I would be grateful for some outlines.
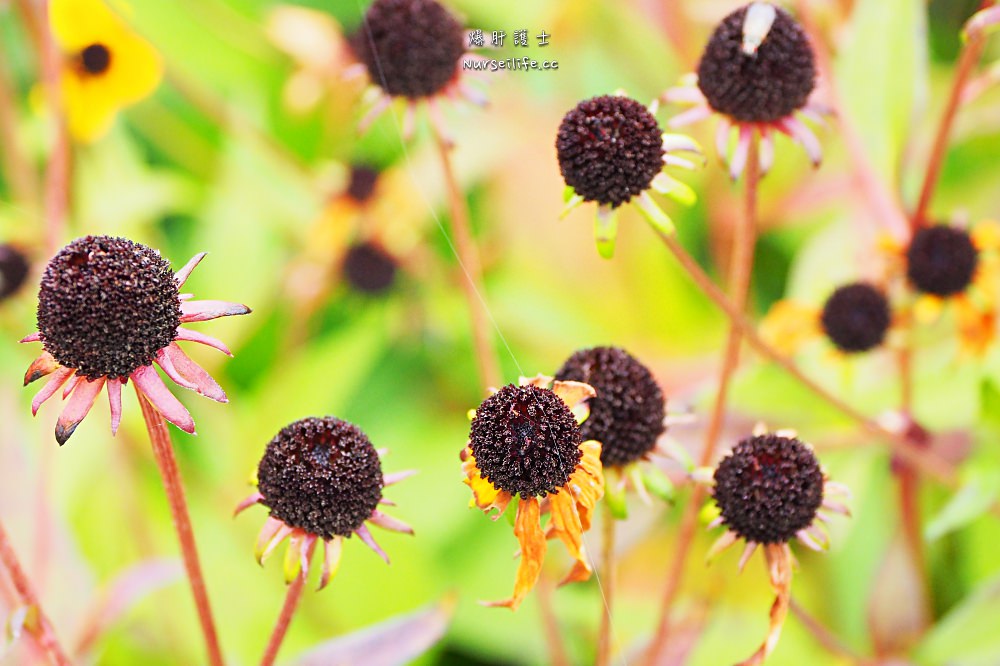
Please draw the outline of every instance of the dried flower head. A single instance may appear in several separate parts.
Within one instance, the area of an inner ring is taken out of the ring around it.
[[[389,95],[416,98],[431,96],[441,92],[454,76],[465,49],[463,28],[457,19],[436,0],[375,0],[365,14],[364,23],[355,40],[356,51],[368,70],[370,78]]]
[[[374,194],[380,173],[378,169],[370,166],[359,164],[355,164],[350,167],[347,187],[345,192],[346,196],[355,202],[361,204],[366,203]]]
[[[711,547],[707,558],[711,560],[740,540],[747,542],[738,564],[740,572],[758,547],[763,549],[765,562],[776,597],[770,611],[770,628],[764,643],[741,666],[762,663],[776,646],[790,604],[793,558],[788,544],[794,539],[813,550],[822,551],[828,547],[829,539],[819,524],[829,520],[828,511],[849,515],[848,509],[834,497],[849,494],[844,486],[827,480],[811,448],[790,431],[769,432],[762,426],[758,426],[751,437],[743,439],[718,464],[714,470],[698,470],[694,477],[709,483],[719,515],[709,527],[726,526],[726,530]]]
[[[759,123],[774,122],[799,110],[805,105],[815,86],[816,70],[812,48],[802,26],[784,10],[766,3],[752,3],[734,11],[722,20],[709,39],[698,66],[698,86],[711,108],[738,121]]]
[[[766,173],[772,165],[774,156],[773,131],[784,133],[802,145],[815,166],[821,162],[822,151],[816,136],[795,114],[817,119],[828,110],[812,100],[816,79],[815,59],[809,39],[800,25],[784,10],[766,2],[752,2],[727,15],[716,28],[708,42],[699,63],[697,75],[681,86],[669,89],[663,96],[665,101],[693,105],[690,109],[672,119],[669,126],[678,127],[717,114],[721,117],[715,138],[719,156],[728,157],[730,175],[735,181],[744,169],[755,132],[760,137],[759,164],[761,171]],[[736,148],[729,155],[729,135],[732,128],[737,130]]]
[[[859,282],[839,287],[833,292],[824,305],[820,319],[822,327],[828,338],[843,352],[855,353],[868,351],[882,344],[891,323],[891,315],[889,303],[885,295],[880,289],[869,283]]]
[[[342,268],[343,275],[352,288],[361,293],[373,295],[382,294],[392,286],[396,278],[397,264],[396,259],[380,246],[371,242],[364,242],[350,246],[343,259]]]
[[[647,367],[624,350],[616,347],[597,347],[578,351],[569,357],[555,375],[556,379],[577,381],[592,385],[598,395],[589,401],[590,417],[580,426],[583,439],[593,439],[602,442],[601,462],[606,467],[628,465],[645,458],[655,447],[658,437],[664,432],[665,402],[661,388]]]
[[[603,476],[600,458],[600,442],[582,440],[577,422],[586,418],[586,405],[582,402],[595,394],[590,386],[574,381],[560,382],[540,375],[532,379],[522,378],[519,386],[508,385],[484,401],[474,413],[469,441],[461,456],[465,482],[473,492],[472,504],[488,514],[495,508],[494,520],[501,515],[511,501],[518,497],[514,532],[519,540],[521,561],[517,572],[513,596],[509,599],[488,604],[516,609],[537,580],[546,551],[546,538],[559,537],[576,563],[563,582],[586,580],[591,572],[585,553],[582,533],[589,529],[594,507],[603,494]],[[552,512],[546,533],[540,523],[543,509]]]
[[[612,257],[617,233],[617,209],[624,203],[633,203],[653,227],[662,233],[673,233],[672,221],[648,194],[650,189],[666,195],[685,205],[692,205],[697,198],[692,188],[664,173],[664,168],[671,165],[693,170],[697,164],[671,153],[679,151],[701,152],[699,146],[687,136],[662,134],[652,110],[632,98],[619,94],[601,96],[582,101],[565,115],[558,130],[555,145],[562,175],[566,184],[566,205],[563,215],[584,202],[598,203],[595,237],[599,253],[606,258]]]
[[[25,281],[30,269],[29,261],[22,251],[10,244],[0,244],[0,301],[6,300],[17,292]]]
[[[52,377],[31,403],[33,414],[68,381],[64,396],[70,398],[56,425],[56,440],[64,444],[89,411],[102,388],[107,384],[110,401],[112,433],[116,432],[121,416],[121,386],[131,379],[139,390],[168,420],[187,432],[194,432],[194,423],[186,409],[168,390],[152,366],[155,361],[174,382],[219,402],[228,401],[221,387],[176,344],[182,340],[203,343],[231,355],[223,342],[183,327],[182,324],[251,312],[245,305],[220,301],[196,301],[179,289],[206,254],[198,254],[176,275],[157,251],[127,239],[105,236],[88,236],[73,241],[54,256],[42,274],[37,313],[38,331],[21,342],[41,342],[45,350],[26,371],[25,385],[51,373]]]
[[[378,504],[392,504],[382,497],[383,488],[412,475],[412,471],[383,476],[379,454],[365,433],[355,425],[332,416],[301,419],[286,426],[268,444],[257,471],[258,490],[239,504],[237,514],[256,503],[266,506],[271,512],[258,537],[255,557],[262,563],[284,539],[290,538],[290,547],[285,559],[285,581],[291,583],[298,575],[307,576],[314,547],[322,539],[325,553],[320,589],[327,584],[338,567],[343,539],[355,534],[388,563],[388,557],[377,544],[366,526],[367,522],[395,531],[412,534],[411,527],[378,511]]]
[[[907,276],[912,284],[918,291],[943,297],[963,292],[971,283],[976,270],[978,259],[977,250],[969,233],[963,229],[942,225],[936,225],[920,229],[914,235],[906,252],[907,266]]]
[[[586,200],[616,207],[649,188],[653,179],[663,168],[664,152],[662,134],[656,119],[646,106],[628,97],[605,95],[582,101],[565,115],[558,130],[556,146],[560,169],[566,184]]]

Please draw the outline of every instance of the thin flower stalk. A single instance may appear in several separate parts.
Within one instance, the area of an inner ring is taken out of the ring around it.
[[[454,237],[454,248],[463,274],[460,279],[460,285],[468,305],[476,360],[482,382],[489,387],[498,387],[500,383],[499,367],[494,349],[490,338],[489,317],[482,290],[482,272],[480,258],[471,233],[468,206],[455,175],[450,153],[452,146],[436,125],[432,125],[435,143],[440,157],[442,172],[445,182],[449,209]]]
[[[55,666],[70,666],[71,662],[55,636],[51,623],[42,608],[33,586],[14,551],[6,531],[0,521],[0,560],[5,568],[21,602],[28,607],[28,613],[35,616],[31,620],[25,619],[24,626]]]
[[[261,666],[273,666],[293,617],[297,609],[304,587],[308,571],[308,567],[302,567],[294,581],[289,585],[283,605],[261,660]],[[316,545],[316,540],[311,540],[303,555],[307,560],[311,559]]]
[[[213,618],[205,582],[200,563],[182,481],[167,428],[162,416],[153,408],[136,383],[137,398],[141,408],[157,464],[165,489],[186,572],[195,602],[201,628],[206,644],[210,665],[223,666],[224,662]]]
[[[761,173],[759,159],[759,138],[755,132],[750,140],[746,170],[744,215],[734,234],[730,268],[729,302],[742,312],[746,310],[752,271],[756,229],[757,192]],[[697,522],[696,518],[707,492],[704,488],[696,486],[686,506],[673,562],[670,567],[668,580],[665,586],[657,632],[650,645],[647,658],[650,664],[655,663],[661,650],[668,643],[670,627],[670,614],[680,587],[680,581],[693,539]],[[705,467],[712,462],[726,411],[730,382],[737,368],[743,332],[738,322],[731,321],[713,410],[706,431],[705,440],[699,465]]]
[[[607,666],[610,662],[613,645],[613,638],[612,617],[614,597],[616,589],[615,528],[616,521],[607,502],[605,501],[602,534],[602,560],[601,587],[603,599],[595,666]]]

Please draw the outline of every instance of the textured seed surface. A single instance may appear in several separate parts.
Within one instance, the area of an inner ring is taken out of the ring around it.
[[[285,427],[268,444],[258,469],[258,485],[264,504],[270,508],[272,516],[290,526],[327,539],[337,536],[348,536],[370,517],[382,496],[383,478],[379,456],[364,432],[355,425],[334,417],[301,419]]]
[[[581,426],[582,439],[595,439],[602,443],[601,461],[606,466],[622,466],[644,458],[655,446],[657,439],[664,431],[665,403],[661,388],[645,365],[620,348],[610,347],[597,347],[578,351],[571,356],[556,373],[556,379],[579,381],[589,384],[596,390],[597,396],[589,400],[590,416]]]
[[[556,147],[561,172],[567,185],[586,200],[617,207],[649,188],[653,179],[663,168],[662,132],[654,116],[640,103],[624,96],[600,96],[581,102],[564,116],[557,134]]]
[[[790,541],[798,531],[811,525],[823,500],[823,474],[811,449],[797,439],[769,434],[744,439],[719,464],[714,476],[715,483],[714,496],[724,522],[731,530],[749,541],[764,544],[778,543]]]
[[[47,265],[41,281],[37,314],[38,327],[45,349],[61,364],[92,380],[100,377],[125,378],[138,368],[152,363],[157,353],[175,339],[180,320],[180,303],[177,283],[169,264],[157,251],[127,239],[104,236],[88,236],[74,241],[61,250]]]
[[[481,474],[498,489],[523,497],[544,496],[565,485],[581,457],[581,433],[574,417],[564,402],[550,390],[529,386],[523,387],[508,385],[484,401],[477,410],[471,425],[470,446]]]
[[[709,40],[698,66],[698,86],[713,109],[742,122],[770,122],[778,120],[801,108],[806,102],[815,86],[816,72],[812,48],[802,27],[786,12],[779,8],[774,22],[764,40],[753,55],[743,52],[743,26],[747,7],[735,11],[722,20]]]

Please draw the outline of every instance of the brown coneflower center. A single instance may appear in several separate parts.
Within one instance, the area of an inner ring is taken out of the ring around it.
[[[582,439],[593,439],[602,442],[601,461],[606,466],[622,466],[640,460],[652,450],[664,430],[665,402],[661,389],[647,367],[622,349],[614,347],[598,347],[576,351],[556,373],[556,379],[578,381],[592,385],[598,394],[589,401],[590,415],[581,426]]]
[[[28,260],[22,252],[12,245],[2,244],[0,248],[0,302],[17,292],[26,279],[30,268]]]
[[[177,283],[169,263],[155,250],[127,239],[104,236],[89,236],[73,241],[52,258],[44,271],[39,291],[37,315],[38,328],[45,349],[63,366],[76,369],[77,373],[92,380],[101,377],[124,379],[141,366],[151,364],[159,351],[175,340],[180,320],[180,302]]]
[[[85,72],[92,75],[99,75],[104,73],[111,67],[112,54],[106,45],[99,43],[94,43],[85,47],[80,53],[80,64]]]
[[[364,432],[354,424],[330,416],[321,418],[306,418],[286,426],[268,444],[258,469],[258,486],[264,503],[271,511],[271,516],[290,526],[327,539],[337,536],[348,537],[371,516],[382,496],[383,476],[378,453]]]
[[[823,474],[811,449],[796,438],[767,434],[743,439],[719,464],[714,475],[715,486],[713,493],[724,523],[735,533],[749,541],[764,544],[789,542],[801,530],[811,525],[823,500]]]
[[[563,400],[550,390],[536,387],[508,385],[484,401],[477,410],[471,425],[470,447],[482,476],[500,490],[524,497],[546,496],[564,486],[581,458],[582,437],[575,418]]]
[[[884,293],[873,285],[861,282],[841,286],[833,292],[824,305],[820,320],[823,330],[830,339],[841,351],[849,353],[865,352],[878,346],[883,342],[891,322],[890,306]]]
[[[943,297],[955,295],[965,290],[973,280],[978,263],[978,253],[969,233],[963,229],[942,225],[935,225],[923,228],[916,232],[907,251],[907,275],[912,285],[920,292]]]
[[[567,185],[586,200],[617,207],[646,190],[663,167],[662,133],[656,119],[648,109],[636,100],[622,96],[605,95],[582,101],[564,116],[557,133],[556,148],[561,172]]]
[[[375,0],[366,13],[363,24],[353,39],[354,48],[367,69],[371,80],[385,90],[388,95],[415,98],[431,96],[440,92],[456,74],[459,61],[465,51],[464,32],[461,25],[449,11],[435,0]]]
[[[397,267],[397,262],[389,253],[374,243],[367,242],[351,246],[345,255],[342,266],[343,275],[352,288],[361,293],[374,296],[382,294],[392,287],[396,277]]]

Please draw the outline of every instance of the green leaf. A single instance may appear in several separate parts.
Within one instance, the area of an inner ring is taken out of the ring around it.
[[[990,666],[1000,663],[1000,632],[996,631],[997,619],[1000,615],[1000,577],[978,587],[978,591],[968,597],[934,626],[914,652],[917,662],[921,664],[947,664],[951,666]]]
[[[1000,493],[1000,471],[976,469],[969,472],[967,481],[938,514],[931,519],[924,530],[924,536],[927,541],[933,541],[968,524],[987,511]]]

